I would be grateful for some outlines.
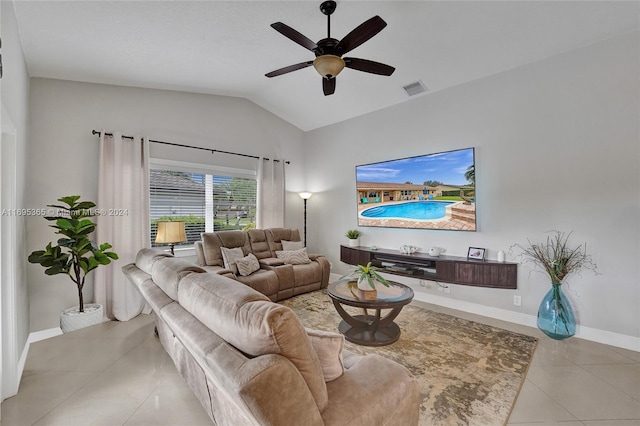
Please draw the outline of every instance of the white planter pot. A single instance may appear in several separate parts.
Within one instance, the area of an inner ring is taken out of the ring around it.
[[[378,282],[377,280],[374,280],[374,284],[376,287],[377,288],[372,288],[369,284],[369,283],[365,278],[365,280],[358,282],[358,289],[365,291],[375,291],[377,290]]]
[[[358,283],[358,292],[360,297],[365,300],[377,300],[377,291],[378,281],[374,280],[375,289],[370,286],[367,280],[365,280]]]
[[[351,247],[355,247],[359,246],[359,238],[357,239],[349,239],[349,246]]]
[[[104,321],[103,305],[97,304],[84,304],[84,312],[79,312],[78,306],[66,309],[60,313],[60,326],[64,334],[75,330],[100,323]]]

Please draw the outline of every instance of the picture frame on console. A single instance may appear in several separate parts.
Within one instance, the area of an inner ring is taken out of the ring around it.
[[[486,248],[469,247],[467,257],[467,259],[472,260],[476,260],[483,261],[485,257]]]

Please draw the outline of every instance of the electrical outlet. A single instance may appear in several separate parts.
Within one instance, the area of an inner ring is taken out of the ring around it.
[[[517,306],[521,306],[521,296],[519,295],[514,295],[513,298],[513,304]]]

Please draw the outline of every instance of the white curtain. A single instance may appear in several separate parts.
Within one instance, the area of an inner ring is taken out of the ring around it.
[[[261,158],[258,160],[257,187],[257,209],[256,228],[261,229],[275,227],[284,227],[285,197],[285,161],[269,160]]]
[[[94,285],[95,302],[103,305],[107,318],[126,321],[140,314],[143,310],[148,313],[149,309],[141,295],[122,273],[121,267],[134,261],[138,250],[150,246],[149,207],[149,142],[137,136],[132,139],[122,137],[121,133],[114,132],[112,137],[106,136],[103,129],[100,139],[100,160],[97,208],[101,213],[97,218],[96,242],[101,243],[108,242],[113,246],[113,250],[120,258],[106,267],[100,267],[95,270]]]

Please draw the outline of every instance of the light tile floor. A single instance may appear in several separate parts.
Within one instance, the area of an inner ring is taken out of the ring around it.
[[[25,425],[168,425],[195,426],[212,424],[153,334],[154,316],[142,315],[128,322],[109,322],[32,344],[18,394],[4,401],[1,407],[2,426]],[[640,425],[640,353],[573,338],[559,342],[547,338],[535,329],[417,302],[421,306],[514,331],[537,336],[540,340],[526,379],[509,421],[509,425],[616,426]]]

